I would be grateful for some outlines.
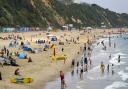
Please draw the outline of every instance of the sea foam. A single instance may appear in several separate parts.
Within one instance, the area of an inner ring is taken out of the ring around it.
[[[128,67],[126,67],[125,70],[128,70]]]
[[[114,57],[110,60],[108,61],[111,63],[115,65],[121,65],[126,63],[122,61],[119,63],[118,62],[118,55],[121,55],[121,58],[127,58],[123,56],[127,55],[125,54],[120,52],[116,54],[114,54]]]
[[[103,89],[115,89],[123,87],[128,87],[128,83],[122,82],[123,81],[119,81],[115,82],[113,84],[109,85]]]
[[[76,86],[77,89],[83,89],[79,86]]]
[[[128,73],[123,72],[125,71],[122,71],[118,72],[118,76],[119,74],[120,76],[124,82],[125,81],[128,79]]]

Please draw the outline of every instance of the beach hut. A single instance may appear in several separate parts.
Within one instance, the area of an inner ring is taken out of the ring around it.
[[[14,32],[15,30],[15,28],[2,28],[2,32]]]

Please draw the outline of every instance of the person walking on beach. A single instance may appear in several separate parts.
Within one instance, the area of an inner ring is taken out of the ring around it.
[[[71,72],[71,75],[74,76],[74,68]]]
[[[118,63],[120,63],[120,54],[118,57]]]
[[[111,53],[109,56],[109,59],[111,59]]]
[[[109,74],[109,63],[107,66],[107,71]]]
[[[84,70],[83,72],[83,66],[80,70],[80,79],[83,79],[83,74]]]
[[[77,41],[79,41],[79,35],[77,38]]]
[[[84,69],[85,67],[84,71],[87,71],[88,69],[88,61],[86,56],[84,59]]]
[[[90,57],[89,56],[89,61],[90,67],[91,69],[92,61]]]
[[[77,63],[77,69],[79,66],[79,60]]]
[[[77,67],[76,73],[78,74],[79,69],[78,71],[79,63],[79,62],[78,60],[76,65]]]
[[[6,55],[6,47],[4,45],[4,52]]]
[[[86,43],[84,43],[84,51],[86,51]]]
[[[71,66],[72,67],[76,66],[75,65],[75,60],[73,58]]]
[[[2,80],[2,76],[0,71],[0,80]]]
[[[114,48],[116,48],[116,44],[114,42]]]
[[[62,48],[61,50],[63,53],[64,49],[64,48]]]
[[[101,43],[104,47],[104,41],[103,41]]]
[[[114,64],[112,64],[112,75],[114,75]]]
[[[86,64],[87,66],[88,62],[87,57],[85,57],[84,60],[84,66]]]
[[[81,62],[81,66],[83,66],[83,58],[82,56]]]
[[[8,49],[7,50],[7,59],[9,57],[9,53],[10,53]]]
[[[61,89],[65,89],[63,88],[66,87],[65,78],[64,80],[64,75],[63,71],[60,71],[61,84]]]
[[[104,74],[105,66],[103,62],[101,62],[101,66],[100,67],[102,74]]]

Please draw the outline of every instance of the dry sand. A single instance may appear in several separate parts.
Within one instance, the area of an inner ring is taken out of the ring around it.
[[[93,30],[90,34],[86,33],[82,34],[84,35],[79,35],[84,31],[75,31],[67,32],[69,31],[61,32],[63,31],[54,32],[50,32],[55,35],[59,38],[60,38],[60,36],[65,34],[67,35],[63,37],[69,39],[70,39],[73,37],[75,39],[79,36],[80,38],[79,44],[75,44],[71,42],[71,44],[69,44],[65,42],[65,44],[66,45],[62,46],[57,45],[57,49],[56,50],[57,54],[63,54],[67,55],[67,59],[65,64],[64,65],[63,61],[51,62],[50,56],[52,55],[52,51],[50,48],[48,51],[36,54],[29,53],[27,52],[23,52],[25,53],[29,56],[32,57],[33,62],[31,63],[27,63],[27,60],[17,60],[17,62],[20,66],[19,69],[20,67],[21,76],[19,77],[30,77],[34,79],[34,82],[30,84],[14,84],[10,82],[10,79],[18,77],[14,75],[14,71],[17,67],[8,66],[4,66],[3,69],[0,65],[0,70],[2,74],[3,79],[4,80],[0,81],[0,89],[43,89],[43,88],[47,82],[53,80],[57,77],[59,76],[59,71],[62,70],[66,72],[66,71],[70,70],[71,63],[72,59],[79,59],[82,53],[81,52],[78,56],[77,53],[79,50],[80,52],[80,47],[83,47],[83,44],[87,42],[88,39],[93,40],[94,40],[94,34],[97,38],[103,35],[107,35],[109,31],[111,32],[112,30],[107,30],[107,32],[103,32],[103,30],[101,30],[95,29],[97,30]],[[47,39],[46,34],[46,32],[27,32],[25,33],[0,33],[0,36],[4,37],[5,36],[9,35],[7,34],[12,34],[17,35],[17,34],[26,36],[25,37],[25,40],[31,41],[31,35],[33,35],[41,33],[42,36],[39,38]],[[0,47],[1,49],[4,45],[8,47],[10,40],[0,40]],[[37,40],[37,38],[35,37],[33,37],[33,42],[31,42],[31,46],[29,47],[36,47],[40,48],[44,46],[42,46],[37,44],[35,44],[35,40]],[[16,51],[19,49],[17,48],[9,48],[10,51]],[[61,52],[61,48],[64,47],[64,52]],[[60,40],[62,40],[61,38]]]

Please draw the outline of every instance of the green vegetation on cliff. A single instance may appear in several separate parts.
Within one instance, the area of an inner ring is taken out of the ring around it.
[[[72,3],[72,4],[67,5],[57,0],[0,0],[0,25],[3,26],[25,26],[30,27],[28,26],[36,27],[34,26],[41,27],[46,27],[50,24],[55,26],[58,27],[65,24],[73,24],[76,26],[91,26],[100,27],[101,25],[101,23],[103,23],[107,26],[114,27],[120,27],[126,25],[128,26],[128,14],[121,14],[111,11],[110,11],[107,9],[105,9],[95,4],[90,5],[85,3],[81,4]]]

